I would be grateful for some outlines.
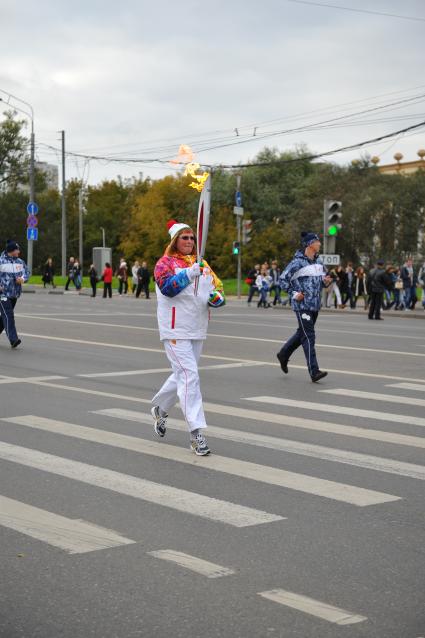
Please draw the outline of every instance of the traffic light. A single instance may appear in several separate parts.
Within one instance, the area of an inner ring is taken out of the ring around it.
[[[239,241],[235,241],[233,242],[232,253],[234,255],[239,255],[240,251],[240,243]]]
[[[325,207],[326,205],[325,221],[326,219],[326,226],[325,230],[328,237],[336,237],[339,233],[342,227],[341,221],[342,217],[342,202],[334,200],[326,200]]]
[[[252,229],[252,221],[253,220],[249,219],[247,220],[243,220],[242,223],[242,241],[243,245],[247,245],[251,240],[250,234]]]

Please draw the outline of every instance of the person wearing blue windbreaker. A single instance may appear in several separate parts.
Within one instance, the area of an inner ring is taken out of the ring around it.
[[[296,315],[298,323],[298,328],[294,335],[285,343],[277,354],[282,370],[286,375],[288,371],[288,362],[293,352],[302,344],[309,372],[312,382],[316,382],[326,376],[328,372],[320,371],[315,350],[315,325],[321,305],[321,294],[323,287],[329,286],[332,282],[332,278],[327,275],[322,263],[318,258],[321,244],[320,240],[317,234],[310,232],[302,232],[301,237],[302,248],[296,252],[293,258],[280,277],[281,288],[287,291],[292,301],[292,307]]]
[[[20,249],[19,244],[15,241],[11,240],[7,240],[6,249],[0,256],[0,335],[4,329],[12,347],[15,348],[22,342],[18,337],[15,325],[14,308],[22,290],[22,284],[28,280],[30,273],[24,261],[19,257]]]

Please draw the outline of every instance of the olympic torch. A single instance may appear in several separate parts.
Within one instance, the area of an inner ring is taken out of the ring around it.
[[[198,208],[197,229],[197,261],[200,265],[204,257],[208,233],[210,213],[211,195],[211,175],[209,174],[205,181],[200,196]],[[198,295],[199,275],[195,281],[195,286],[194,294]]]

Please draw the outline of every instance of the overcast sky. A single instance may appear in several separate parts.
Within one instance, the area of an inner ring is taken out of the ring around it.
[[[177,155],[179,144],[191,144],[200,163],[235,164],[252,159],[266,144],[284,151],[305,143],[312,152],[321,152],[384,135],[425,120],[425,84],[423,56],[425,24],[425,0],[314,0],[309,4],[285,0],[218,0],[214,2],[163,0],[101,0],[1,0],[0,5],[0,90],[15,95],[33,106],[38,159],[58,163],[59,155],[43,145],[60,146],[58,131],[65,130],[67,150],[94,155],[167,160]],[[155,178],[176,171],[171,164],[134,164],[76,160],[68,155],[66,163],[67,177],[83,177],[93,184],[120,174],[124,177],[143,175]],[[335,155],[328,160],[347,163],[362,153],[381,156],[381,163],[392,163],[394,151],[402,152],[406,161],[417,159],[416,150],[425,147],[425,127],[416,132],[367,146],[364,150]],[[272,135],[268,140],[261,136],[306,126],[422,95],[417,99],[356,117],[334,122],[331,128]],[[364,13],[361,9],[413,18],[418,20]]]

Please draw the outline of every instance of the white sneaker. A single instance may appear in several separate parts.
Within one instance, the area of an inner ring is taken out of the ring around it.
[[[210,454],[211,451],[204,436],[202,434],[198,433],[195,438],[191,440],[191,444],[190,449],[197,455],[203,456]]]
[[[158,406],[151,407],[151,413],[153,417],[154,421],[154,430],[156,434],[160,437],[164,437],[166,433],[166,421],[168,417],[168,414],[162,414],[161,416],[160,410]]]

